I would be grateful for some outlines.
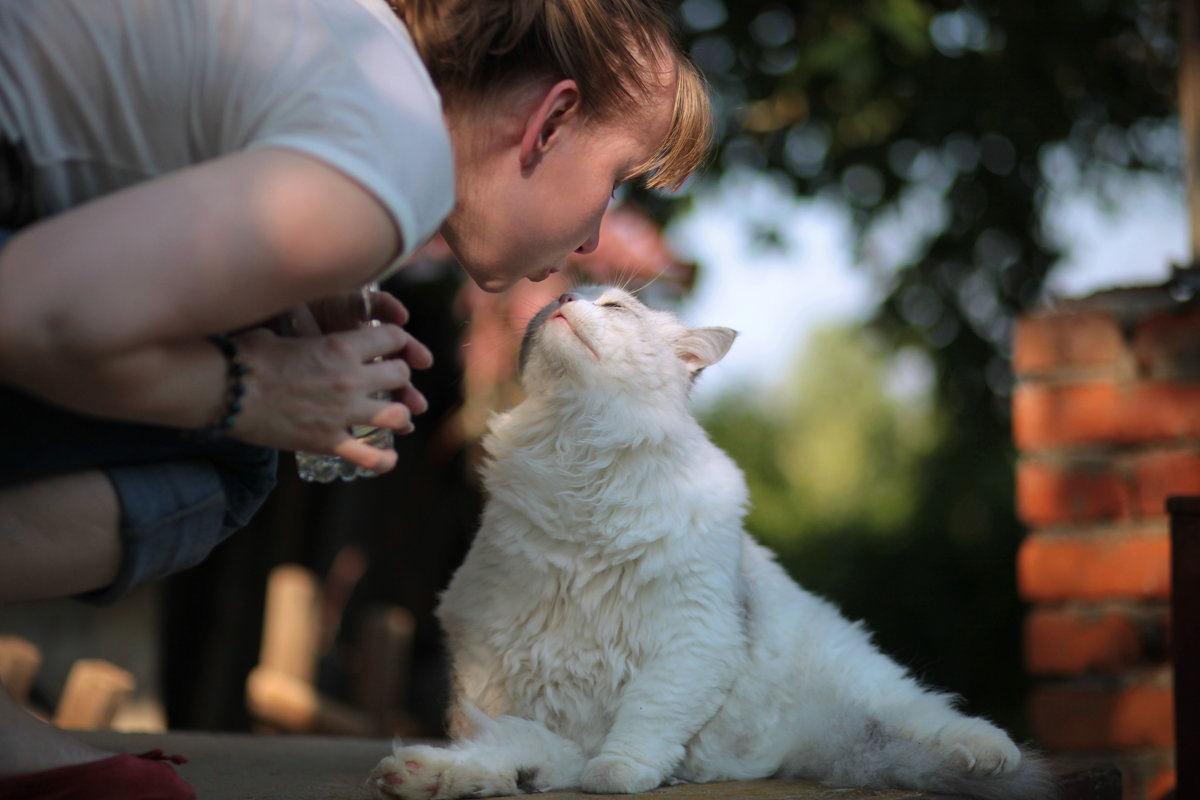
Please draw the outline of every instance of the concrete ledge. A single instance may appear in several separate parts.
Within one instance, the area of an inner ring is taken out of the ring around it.
[[[205,733],[133,734],[100,731],[77,734],[90,743],[117,752],[138,753],[161,748],[165,753],[185,755],[190,761],[176,769],[197,790],[198,800],[267,800],[274,797],[290,800],[360,800],[369,797],[364,784],[367,775],[380,759],[391,752],[390,740],[292,735],[209,734]],[[663,788],[642,796],[665,800],[717,800],[721,798],[746,798],[750,800],[953,800],[945,796],[905,790],[836,789],[805,781],[767,780],[731,783],[687,784]],[[1120,800],[1120,775],[1114,770],[1102,770],[1063,777],[1063,800]],[[538,800],[603,800],[604,796],[568,792],[537,794]]]

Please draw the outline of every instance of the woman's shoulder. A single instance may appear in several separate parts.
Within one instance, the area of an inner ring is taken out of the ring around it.
[[[232,15],[239,32],[220,36],[214,46],[224,52],[215,56],[211,72],[222,77],[208,82],[203,100],[207,120],[221,128],[214,132],[225,152],[263,146],[285,147],[312,155],[353,179],[383,203],[403,236],[406,254],[431,235],[454,204],[453,158],[439,95],[404,26],[382,0],[205,0],[215,12]]]
[[[293,91],[330,83],[343,83],[350,88],[366,90],[402,86],[416,103],[423,102],[440,106],[439,95],[402,22],[382,0],[200,0],[194,8],[198,42],[209,50],[200,56],[209,58],[208,70],[227,73],[243,80],[264,81],[272,77],[289,83]]]

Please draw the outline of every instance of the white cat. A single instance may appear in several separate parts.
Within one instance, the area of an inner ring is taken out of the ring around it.
[[[400,746],[374,769],[369,782],[380,796],[417,800],[491,796],[571,788],[604,793],[644,792],[667,782],[803,777],[841,786],[903,787],[995,798],[1040,798],[1052,796],[1046,768],[990,722],[958,713],[950,697],[926,690],[874,647],[861,625],[845,620],[833,606],[798,587],[740,525],[748,495],[741,472],[709,439],[687,409],[690,385],[699,371],[723,357],[736,334],[725,328],[687,328],[669,313],[651,310],[619,288],[590,288],[568,292],[538,313],[528,327],[520,354],[525,401],[494,420],[485,441],[487,502],[480,531],[439,604],[453,671],[452,747]]]

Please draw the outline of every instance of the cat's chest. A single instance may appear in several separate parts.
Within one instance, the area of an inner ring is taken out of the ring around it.
[[[617,684],[639,667],[661,638],[667,591],[660,582],[641,580],[632,567],[615,567],[587,575],[556,571],[527,577],[511,592],[502,593],[488,614],[492,640],[513,675],[536,676],[553,682],[580,680],[587,683]]]

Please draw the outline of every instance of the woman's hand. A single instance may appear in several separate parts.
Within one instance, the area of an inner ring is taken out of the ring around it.
[[[397,458],[394,450],[381,450],[355,439],[349,432],[350,425],[373,425],[404,434],[413,431],[412,417],[426,410],[427,401],[411,382],[412,370],[428,368],[433,360],[429,350],[399,326],[409,319],[405,307],[389,293],[373,293],[372,312],[382,324],[317,336],[281,337],[264,328],[253,329],[234,338],[250,370],[243,407],[228,435],[247,442],[292,451],[298,450],[337,455],[356,465],[381,473],[393,469]],[[370,397],[381,393],[392,398],[387,400]]]

